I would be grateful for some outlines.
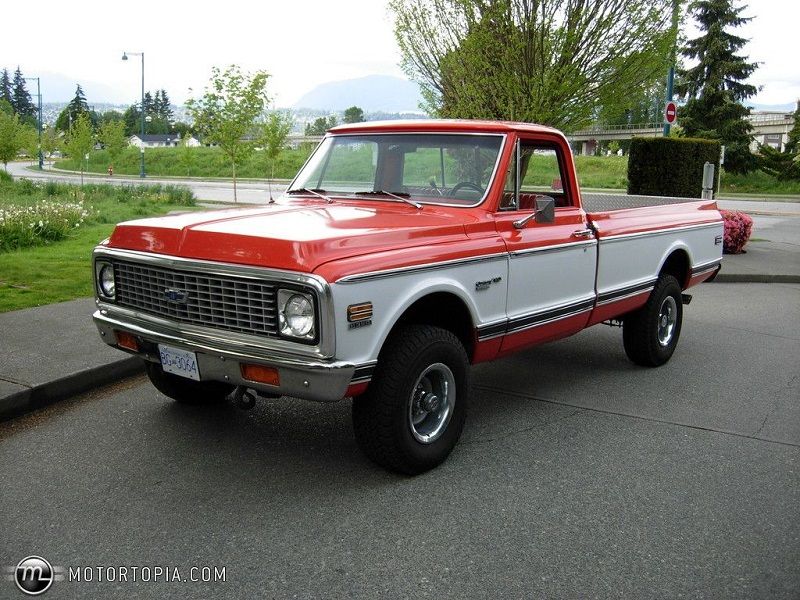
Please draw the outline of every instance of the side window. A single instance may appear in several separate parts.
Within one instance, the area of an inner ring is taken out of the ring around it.
[[[535,206],[536,195],[546,195],[555,198],[557,208],[571,206],[571,202],[564,188],[564,180],[562,168],[563,162],[560,158],[560,152],[555,146],[526,142],[522,140],[507,172],[501,210],[532,210]]]

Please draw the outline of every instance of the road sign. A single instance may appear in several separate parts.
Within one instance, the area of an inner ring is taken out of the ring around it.
[[[670,101],[666,103],[664,111],[664,124],[674,125],[677,120],[677,107],[674,101]]]

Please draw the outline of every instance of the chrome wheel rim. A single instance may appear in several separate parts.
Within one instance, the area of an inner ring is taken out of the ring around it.
[[[662,303],[659,311],[657,333],[659,344],[663,347],[668,346],[673,339],[675,332],[677,321],[678,308],[676,300],[671,296],[667,296]]]
[[[427,367],[418,378],[412,390],[408,404],[408,421],[412,434],[417,441],[424,444],[430,444],[437,440],[444,432],[451,418],[456,398],[456,391],[455,378],[452,371],[446,364],[436,363]]]

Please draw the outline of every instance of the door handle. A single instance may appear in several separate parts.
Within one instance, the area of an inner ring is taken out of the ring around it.
[[[590,229],[585,229],[581,230],[573,231],[572,236],[578,238],[588,238],[593,236],[593,231]]]

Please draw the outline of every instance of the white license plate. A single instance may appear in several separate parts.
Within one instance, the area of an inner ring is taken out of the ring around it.
[[[191,379],[199,381],[200,379],[196,355],[194,352],[187,351],[159,344],[158,345],[162,367],[165,372]]]

